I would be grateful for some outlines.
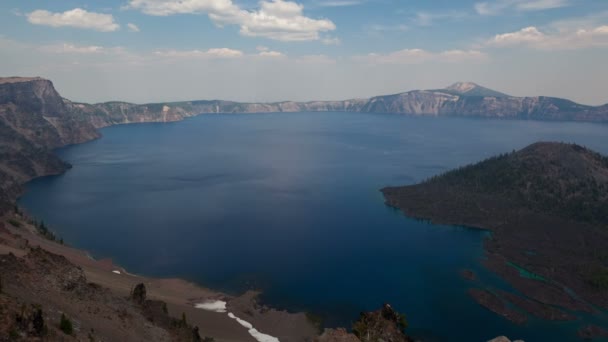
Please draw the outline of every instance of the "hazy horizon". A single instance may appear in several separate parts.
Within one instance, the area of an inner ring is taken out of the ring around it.
[[[608,45],[608,3],[597,0],[520,0],[412,1],[406,4],[391,0],[286,1],[216,0],[112,0],[100,4],[86,0],[57,3],[40,3],[9,0],[1,3],[0,44],[0,74],[8,76],[40,76],[52,80],[61,94],[70,100],[92,103],[116,100],[140,103],[209,99],[257,102],[339,100],[397,93],[418,89],[438,89],[460,81],[469,81],[515,96],[549,96],[565,98],[584,104],[599,105],[608,103],[608,68],[603,67]]]

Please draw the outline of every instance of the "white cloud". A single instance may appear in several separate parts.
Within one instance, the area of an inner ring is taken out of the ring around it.
[[[286,57],[286,55],[280,52],[276,51],[262,51],[258,53],[258,56],[262,57],[277,58],[281,58]]]
[[[321,40],[321,42],[325,45],[339,45],[341,44],[341,40],[339,38],[335,37],[326,37]]]
[[[409,26],[403,24],[391,25],[383,25],[375,24],[377,25],[372,25],[368,27],[368,30],[371,31],[382,32],[393,31],[404,32],[409,30]]]
[[[91,45],[92,46],[79,46],[69,43],[62,43],[64,44],[51,45],[41,46],[40,50],[55,53],[63,53],[84,54],[98,54],[103,53],[107,50],[104,47]]]
[[[540,42],[546,39],[545,34],[541,32],[535,27],[527,27],[515,32],[506,33],[497,35],[492,39],[490,43],[497,46],[505,46],[521,44],[536,43]]]
[[[154,55],[162,57],[177,58],[200,58],[217,59],[221,59],[238,58],[244,56],[243,51],[226,48],[214,48],[203,51],[204,50],[169,50],[155,51]]]
[[[608,11],[599,11],[580,17],[571,17],[564,19],[557,20],[549,24],[549,27],[558,31],[577,30],[581,28],[590,28],[599,26],[603,25],[608,22]]]
[[[608,46],[608,24],[590,28],[568,29],[564,29],[553,32],[545,33],[534,27],[527,27],[515,32],[499,34],[486,42],[486,46],[505,47],[521,46],[546,50],[566,50]]]
[[[359,5],[365,2],[366,1],[360,0],[333,0],[331,1],[317,1],[316,0],[315,5],[319,7],[343,7]]]
[[[120,27],[114,20],[113,16],[110,14],[104,14],[92,12],[89,12],[83,9],[77,8],[71,10],[59,13],[54,13],[44,10],[36,10],[27,14],[27,18],[30,23],[37,25],[42,25],[54,27],[71,27],[94,30],[102,32],[109,32],[118,30]]]
[[[354,57],[355,61],[376,64],[417,64],[427,62],[461,62],[474,60],[475,61],[483,60],[487,58],[486,54],[477,50],[449,50],[438,52],[433,52],[421,49],[406,49],[386,54],[382,54],[372,53],[367,55]]]
[[[140,31],[139,27],[136,24],[130,23],[127,24],[128,29],[132,32],[140,32]]]
[[[435,21],[459,20],[467,17],[469,15],[465,12],[457,11],[453,11],[449,12],[440,12],[436,13],[424,12],[418,12],[413,20],[413,23],[420,26],[429,26],[433,25]]]
[[[319,40],[321,32],[333,31],[336,27],[332,21],[325,19],[313,19],[303,15],[303,6],[295,2],[280,0],[260,1],[258,10],[246,10],[239,7],[230,0],[131,0],[128,7],[140,10],[146,14],[160,16],[179,14],[201,14],[206,13],[216,25],[240,25],[240,34],[249,37],[262,37],[282,41],[302,41]]]
[[[475,4],[474,7],[477,13],[481,15],[496,15],[506,10],[513,9],[519,11],[537,11],[556,8],[565,7],[570,5],[570,0],[496,0],[491,2],[480,2]]]
[[[326,55],[320,54],[316,54],[318,55],[305,55],[298,58],[296,60],[297,63],[312,64],[336,64],[336,60]]]

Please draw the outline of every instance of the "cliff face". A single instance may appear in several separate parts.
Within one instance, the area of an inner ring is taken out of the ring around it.
[[[224,113],[320,112],[336,111],[404,114],[422,116],[445,116],[559,121],[575,121],[608,122],[608,105],[596,107],[581,105],[568,100],[549,97],[514,97],[471,83],[457,83],[444,89],[434,90],[418,90],[393,95],[379,96],[368,99],[354,99],[342,101],[283,102],[273,103],[244,103],[217,100],[146,104],[140,105],[121,102],[111,102],[91,105],[64,101],[72,114],[76,117],[91,123],[96,128],[117,124],[144,122],[165,122],[176,121],[199,114]]]
[[[242,103],[217,100],[146,104],[140,105],[122,102],[110,102],[91,105],[79,103],[73,103],[66,100],[69,111],[78,117],[90,122],[94,127],[99,128],[119,124],[147,122],[168,122],[177,121],[200,114],[229,113],[262,113],[285,112],[306,112],[348,111],[357,112],[361,110],[366,100],[330,101],[325,102],[321,101],[301,103],[295,102],[265,103]]]
[[[11,78],[9,79],[0,79],[0,117],[3,123],[34,144],[50,148],[54,148],[70,144],[78,143],[99,137],[98,133],[86,118],[74,115],[59,94],[55,90],[51,81],[38,78]]]
[[[99,137],[99,133],[95,129],[86,119],[74,116],[54,88],[50,81],[37,78],[9,78],[0,80],[0,190],[0,213],[10,209],[12,202],[19,192],[21,184],[36,177],[52,174],[57,174],[66,170],[69,166],[52,153],[51,149],[71,144],[78,143]]]
[[[375,97],[369,100],[360,111],[374,113],[398,113],[414,115],[467,117],[512,119],[558,121],[575,121],[608,122],[608,105],[596,107],[581,105],[568,100],[549,97],[514,97],[506,95],[482,96],[476,94],[484,94],[483,90],[470,90],[463,94],[459,94],[452,90],[444,90],[422,91],[414,91],[393,95]]]

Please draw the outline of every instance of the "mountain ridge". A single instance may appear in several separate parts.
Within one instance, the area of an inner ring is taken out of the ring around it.
[[[287,101],[266,103],[242,102],[219,100],[199,100],[142,104],[135,104],[127,102],[108,102],[93,104],[80,104],[83,117],[91,117],[97,128],[113,124],[137,122],[144,120],[158,121],[165,117],[169,120],[177,120],[200,114],[229,113],[312,112],[321,112],[334,111],[401,114],[417,116],[486,118],[555,121],[571,121],[608,122],[608,104],[600,106],[591,106],[579,104],[570,100],[547,96],[521,97],[510,96],[469,82],[460,82],[443,89],[427,90],[415,90],[394,94],[377,96],[366,99],[352,99],[337,101],[309,101],[305,102]],[[117,110],[122,113],[123,119],[115,116]],[[141,118],[142,113],[148,118]]]
[[[510,97],[470,82],[456,83],[443,90],[415,90],[398,94],[378,96],[367,99],[354,99],[339,101],[315,101],[303,102],[287,101],[271,103],[247,103],[219,100],[202,100],[143,104],[115,101],[93,104],[74,102],[64,98],[56,91],[52,81],[38,77],[12,77],[0,78],[0,153],[0,187],[5,190],[0,196],[0,212],[9,209],[22,184],[39,176],[61,173],[70,166],[57,158],[52,149],[101,137],[98,129],[112,125],[149,122],[171,122],[202,114],[231,113],[312,112],[327,112],[331,111],[381,113],[439,117],[461,117],[562,121],[608,122],[608,104],[596,107],[581,105],[569,100],[549,97]],[[488,92],[499,96],[477,96]],[[454,90],[465,94],[455,95]]]

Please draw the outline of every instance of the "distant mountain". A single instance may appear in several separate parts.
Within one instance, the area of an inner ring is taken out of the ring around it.
[[[6,190],[0,194],[0,213],[2,209],[2,199],[14,198],[19,184],[38,176],[61,172],[68,166],[50,152],[54,148],[86,141],[99,137],[98,128],[119,124],[147,122],[170,122],[201,114],[226,113],[295,112],[309,111],[314,112],[338,111],[351,112],[388,113],[424,116],[450,116],[492,118],[579,121],[608,122],[608,105],[597,107],[581,105],[568,100],[546,97],[513,97],[470,83],[456,83],[444,89],[434,90],[418,90],[392,95],[374,97],[370,99],[354,99],[342,101],[327,101],[260,103],[245,103],[217,100],[208,100],[144,104],[135,104],[123,102],[111,102],[95,104],[76,103],[63,98],[55,90],[51,81],[40,78],[9,77],[0,79],[0,188]]]
[[[443,89],[431,90],[417,90],[391,95],[379,96],[368,99],[353,99],[341,101],[322,101],[296,102],[290,101],[271,103],[245,103],[217,100],[206,100],[147,104],[140,105],[122,102],[111,102],[90,105],[63,100],[72,114],[98,128],[116,124],[143,122],[157,122],[174,121],[199,114],[220,113],[300,112],[304,111],[317,112],[335,111],[403,114],[421,116],[442,116],[488,118],[535,120],[608,122],[608,104],[598,107],[583,105],[564,99],[548,97],[513,97],[470,82],[460,82]]]
[[[443,116],[512,119],[558,121],[577,121],[608,122],[608,105],[596,107],[578,104],[569,100],[542,96],[538,97],[514,97],[471,83],[456,83],[444,89],[430,90],[418,90],[392,95],[373,97],[361,108],[361,112],[380,113],[394,113],[424,116]]]
[[[275,103],[243,103],[219,100],[148,104],[142,105],[112,102],[91,105],[66,102],[79,117],[90,121],[96,128],[116,124],[149,121],[173,121],[200,114],[217,113],[299,112],[305,111],[316,112],[336,111],[403,114],[421,116],[442,116],[532,120],[608,122],[608,105],[596,107],[583,105],[564,99],[545,97],[515,97],[504,94],[470,83],[457,83],[445,89],[433,90],[418,90],[392,95],[379,96],[368,99],[354,99],[342,101],[281,102]]]
[[[487,88],[481,86],[471,82],[457,82],[443,89],[438,90],[455,95],[464,96],[490,97],[510,97],[510,96],[500,92]]]

